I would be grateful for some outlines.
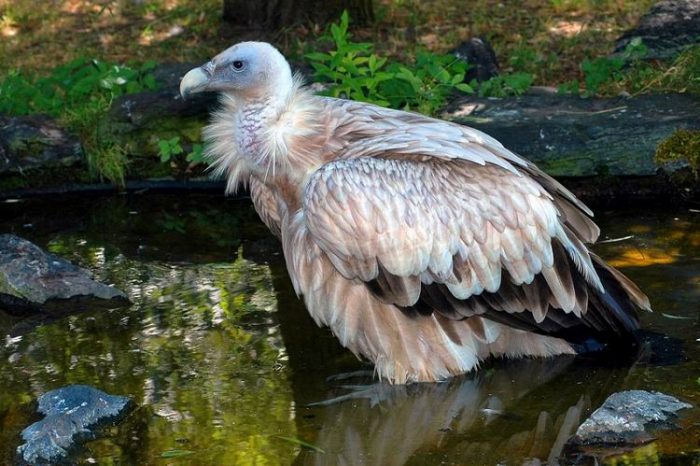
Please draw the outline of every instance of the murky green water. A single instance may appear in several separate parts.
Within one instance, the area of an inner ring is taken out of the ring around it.
[[[258,220],[249,203],[212,196],[152,195],[115,197],[39,199],[0,204],[1,232],[13,232],[94,271],[99,278],[126,290],[134,304],[131,308],[87,312],[46,322],[0,315],[0,464],[11,463],[21,430],[34,420],[32,400],[45,391],[72,383],[91,384],[110,393],[131,396],[139,406],[122,424],[107,431],[103,439],[90,442],[76,460],[85,463],[140,465],[154,464],[475,465],[531,465],[557,461],[564,442],[582,420],[612,392],[630,388],[662,390],[700,406],[700,213],[688,210],[599,212],[598,220],[608,238],[635,236],[623,241],[599,245],[596,250],[624,270],[649,293],[656,312],[642,317],[645,328],[668,335],[663,347],[683,346],[680,359],[672,354],[644,358],[631,367],[611,367],[572,358],[489,362],[478,373],[444,383],[398,387],[377,386],[362,397],[330,406],[308,407],[312,403],[353,392],[340,382],[326,383],[327,376],[367,367],[341,348],[327,331],[317,328],[293,293],[278,245]],[[630,455],[607,459],[608,464],[700,464],[700,408],[683,414],[680,431],[661,434],[659,440]]]

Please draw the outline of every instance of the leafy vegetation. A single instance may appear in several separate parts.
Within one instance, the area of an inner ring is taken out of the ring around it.
[[[163,162],[168,162],[173,157],[184,152],[183,148],[180,144],[180,138],[176,136],[170,139],[162,139],[158,141],[159,152],[160,160]]]
[[[328,95],[375,103],[383,106],[416,110],[430,115],[436,113],[438,109],[444,105],[448,96],[455,91],[471,93],[473,89],[463,82],[468,64],[452,56],[438,55],[426,52],[417,52],[413,66],[408,66],[374,54],[374,44],[351,42],[348,31],[349,17],[346,11],[342,16],[339,23],[330,25],[328,33],[321,38],[332,43],[333,49],[326,53],[318,52],[309,53],[305,55],[315,70],[315,79],[328,82],[332,85],[324,93]]]
[[[161,162],[165,163],[169,162],[177,156],[186,153],[182,146],[179,135],[168,139],[159,139],[158,142],[159,155]],[[192,144],[192,151],[186,154],[185,161],[195,164],[202,163],[204,162],[204,156],[203,145],[199,143]]]
[[[37,76],[16,70],[11,72],[0,81],[0,113],[23,115],[34,113],[44,113],[57,117],[72,130],[79,134],[85,150],[89,168],[93,175],[104,178],[118,184],[123,184],[127,159],[125,150],[113,140],[98,137],[95,122],[106,113],[114,99],[120,95],[156,88],[156,81],[151,72],[156,62],[149,62],[136,67],[106,63],[95,59],[81,58],[53,68],[47,76]]]
[[[509,74],[499,75],[481,83],[478,89],[479,96],[484,97],[504,97],[510,95],[521,95],[533,85],[534,77],[531,73],[517,72]]]
[[[405,64],[376,54],[372,43],[352,42],[348,31],[349,17],[346,11],[338,23],[331,25],[321,40],[333,44],[329,52],[312,52],[305,55],[314,69],[316,79],[330,83],[330,87],[323,92],[328,95],[369,102],[388,107],[413,110],[430,115],[436,114],[444,105],[450,95],[456,92],[474,93],[476,87],[481,97],[520,95],[532,85],[534,78],[532,74],[521,72],[499,76],[480,84],[473,80],[468,84],[463,81],[469,64],[451,55],[441,55],[421,50],[417,51],[412,64]]]
[[[682,53],[670,64],[649,61],[645,60],[648,50],[641,40],[635,39],[629,43],[623,53],[617,56],[603,57],[592,59],[585,59],[581,65],[584,87],[583,92],[584,96],[601,95],[613,95],[625,92],[633,95],[650,92],[687,92],[700,95],[700,46],[691,46]],[[559,93],[568,94],[577,94],[581,92],[579,80],[571,80],[559,85],[558,89]]]
[[[629,43],[622,54],[613,56],[604,56],[593,59],[585,58],[581,64],[582,73],[584,77],[583,82],[585,86],[585,95],[595,95],[600,93],[601,89],[614,83],[620,82],[624,80],[626,74],[632,69],[637,69],[645,64],[641,61],[647,55],[647,48],[638,37]],[[573,80],[559,85],[558,89],[560,93],[579,94],[579,80]]]
[[[691,93],[700,96],[700,46],[696,45],[688,48],[669,64],[644,62],[640,60],[624,72],[620,81],[616,83],[618,88],[627,89],[634,94],[653,92],[674,92]]]
[[[97,104],[101,108],[108,107],[113,99],[123,94],[137,92],[147,89],[155,89],[156,83],[154,76],[150,72],[156,65],[152,60],[139,67],[111,64],[94,59],[79,58],[66,64],[57,66],[47,75],[39,77],[16,70],[10,72],[0,83],[0,112],[22,115],[33,113],[46,113],[57,116],[85,111]]]

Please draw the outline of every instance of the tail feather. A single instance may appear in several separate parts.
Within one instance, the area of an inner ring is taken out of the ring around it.
[[[635,353],[639,345],[639,318],[638,311],[643,310],[651,310],[648,298],[633,282],[619,271],[608,265],[598,256],[591,254],[595,269],[604,287],[604,292],[589,287],[589,305],[587,317],[593,319],[605,321],[605,330],[601,333],[592,336],[607,348],[626,353]],[[585,346],[582,350],[586,350]]]

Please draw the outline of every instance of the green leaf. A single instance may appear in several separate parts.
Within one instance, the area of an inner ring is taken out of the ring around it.
[[[199,163],[204,161],[203,148],[202,144],[195,143],[192,147],[192,152],[187,155],[186,160],[190,162]]]
[[[149,74],[144,77],[144,85],[147,89],[152,90],[156,89],[157,85],[156,79],[155,79],[154,75],[150,74]]]
[[[454,86],[457,90],[461,91],[461,92],[470,94],[474,93],[474,89],[472,87],[465,83],[459,83]]]
[[[377,56],[373,54],[369,57],[368,61],[368,65],[371,73],[372,73],[373,75],[377,68]]]
[[[153,70],[157,66],[157,62],[154,60],[148,60],[141,66],[140,71],[145,72]]]
[[[163,140],[159,140],[158,143],[159,151],[161,154],[165,154],[170,155],[170,145],[168,141]]]
[[[332,58],[330,54],[317,52],[311,52],[313,53],[308,53],[304,55],[306,59],[310,60],[315,61],[323,62],[328,61]]]

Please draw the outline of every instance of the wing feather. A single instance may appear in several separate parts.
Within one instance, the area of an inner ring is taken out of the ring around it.
[[[395,305],[406,312],[435,313],[453,320],[482,315],[521,329],[552,334],[564,332],[580,323],[605,330],[601,322],[614,325],[597,314],[585,319],[591,290],[603,290],[597,270],[579,235],[589,239],[597,236],[597,228],[592,221],[579,219],[585,215],[569,197],[553,196],[532,177],[494,165],[459,159],[429,159],[425,160],[372,157],[359,157],[327,163],[309,179],[302,202],[305,225],[310,236],[328,256],[334,266],[345,278],[367,283],[371,291],[385,303]],[[450,336],[450,328],[444,328],[446,337]]]

